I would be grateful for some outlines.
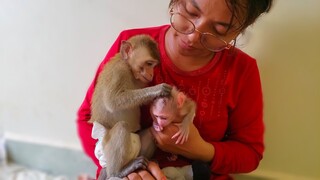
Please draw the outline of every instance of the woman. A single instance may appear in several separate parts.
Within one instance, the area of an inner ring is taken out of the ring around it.
[[[263,136],[264,132],[262,92],[258,68],[254,59],[234,46],[236,37],[255,21],[263,13],[268,12],[273,0],[171,0],[169,5],[170,19],[170,25],[122,31],[99,67],[96,76],[97,77],[105,63],[118,52],[121,41],[137,34],[149,34],[158,42],[161,55],[161,64],[156,67],[153,84],[158,84],[164,82],[176,86],[197,102],[197,111],[188,141],[182,145],[176,145],[174,140],[170,139],[176,130],[176,126],[170,126],[162,132],[153,132],[159,149],[154,156],[161,168],[169,166],[184,166],[195,160],[203,161],[208,163],[211,171],[211,179],[228,179],[230,173],[246,173],[255,170],[263,156],[264,148]],[[95,142],[91,137],[92,126],[86,122],[90,119],[90,103],[96,79],[95,77],[88,91],[83,103],[78,112],[78,131],[85,151],[99,167],[98,162],[94,155]],[[146,116],[141,121],[142,127],[150,127],[153,121]],[[172,152],[179,155],[177,160],[170,162],[167,158]],[[147,114],[148,110],[143,113]]]

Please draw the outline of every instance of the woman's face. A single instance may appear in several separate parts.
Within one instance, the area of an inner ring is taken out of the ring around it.
[[[225,0],[181,0],[172,6],[173,12],[182,14],[184,16],[192,22],[197,30],[203,33],[210,33],[215,35],[222,39],[228,43],[236,37],[240,33],[235,31],[237,24],[230,24],[232,15],[227,5]],[[173,46],[174,50],[185,56],[198,56],[209,55],[213,53],[203,46],[200,41],[201,33],[196,31],[188,35],[180,33],[171,28],[173,35]],[[232,27],[229,29],[227,28]]]

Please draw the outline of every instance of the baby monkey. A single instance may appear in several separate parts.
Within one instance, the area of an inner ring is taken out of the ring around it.
[[[150,102],[155,98],[161,96],[168,96],[171,92],[172,87],[165,83],[156,85],[151,87],[145,87],[153,80],[154,72],[154,67],[159,63],[160,56],[158,50],[157,44],[149,35],[137,35],[126,41],[122,41],[120,51],[108,62],[105,65],[97,80],[92,99],[91,106],[92,112],[90,122],[100,123],[106,131],[103,136],[102,144],[102,153],[104,157],[106,170],[107,179],[118,178],[122,178],[138,169],[145,169],[148,164],[147,158],[137,157],[140,149],[140,143],[139,136],[134,133],[140,130],[140,106]]]
[[[157,131],[162,131],[164,127],[168,126],[169,124],[173,123],[179,127],[178,132],[172,136],[172,139],[177,138],[176,144],[182,144],[188,140],[189,130],[190,124],[192,123],[195,116],[196,108],[196,103],[190,98],[182,92],[177,90],[174,86],[171,93],[171,96],[165,97],[159,97],[155,99],[152,103],[150,107],[150,113],[153,119],[153,128]],[[211,170],[210,169],[209,164],[201,161],[193,161],[191,165],[188,165],[181,168],[171,167],[167,167],[162,170],[168,179],[202,179],[200,180],[210,179]],[[168,158],[169,161],[174,161],[178,158],[176,154],[172,154]],[[144,149],[144,146],[141,148]]]
[[[153,119],[153,128],[157,131],[162,131],[164,127],[168,126],[169,124],[174,123],[179,127],[179,131],[171,138],[177,138],[176,144],[182,144],[188,140],[189,131],[189,127],[193,120],[195,116],[196,106],[195,102],[190,98],[186,96],[183,92],[179,91],[174,87],[171,92],[171,96],[165,97],[160,97],[155,99],[152,103],[150,109],[150,113]]]

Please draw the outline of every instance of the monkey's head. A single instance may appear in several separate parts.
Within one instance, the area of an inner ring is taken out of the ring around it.
[[[151,105],[150,109],[150,113],[153,120],[154,122],[155,120],[160,127],[160,129],[162,129],[171,123],[172,123],[176,116],[177,109],[175,106],[174,99],[171,97],[160,97],[156,99],[155,99]]]
[[[122,41],[120,51],[122,59],[126,60],[130,67],[135,78],[140,81],[144,84],[148,84],[149,83],[153,80],[154,72],[154,68],[160,61],[159,62],[160,57],[157,44],[150,36],[146,35],[136,35],[138,36],[134,36],[127,41]]]
[[[150,113],[154,121],[158,122],[157,123],[161,128],[161,129],[165,127],[171,123],[181,119],[181,117],[185,115],[183,111],[184,107],[183,109],[186,99],[186,95],[182,92],[178,91],[176,87],[173,87],[172,91],[171,92],[171,96],[167,97],[159,97],[154,100],[151,105],[150,109]]]

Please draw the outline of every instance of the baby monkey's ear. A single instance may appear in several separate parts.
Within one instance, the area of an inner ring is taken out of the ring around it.
[[[127,41],[123,40],[121,42],[120,52],[121,56],[122,59],[127,60],[130,58],[132,51],[133,48],[132,47],[131,43]]]
[[[177,104],[178,108],[182,108],[184,104],[186,99],[186,95],[182,92],[178,92],[176,99],[177,100]]]

